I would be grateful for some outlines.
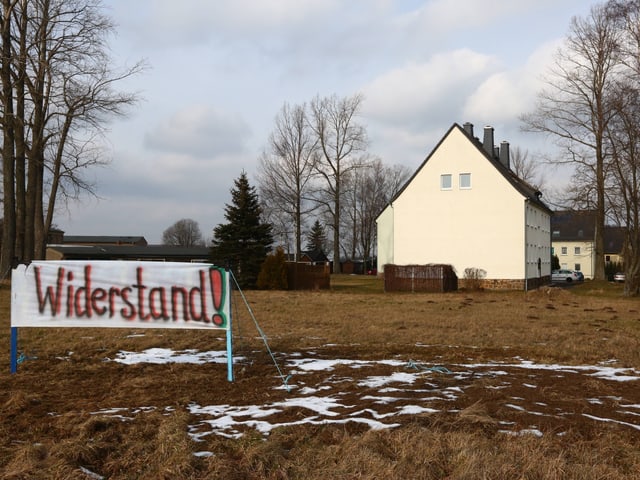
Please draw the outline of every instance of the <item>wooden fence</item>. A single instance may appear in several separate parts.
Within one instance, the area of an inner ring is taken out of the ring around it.
[[[313,265],[301,263],[287,262],[287,278],[289,290],[309,290],[330,289],[330,265]]]
[[[451,265],[436,264],[418,265],[398,265],[388,264],[384,266],[384,289],[389,292],[398,291],[423,292],[444,292],[455,291],[458,287],[458,279],[456,273]]]

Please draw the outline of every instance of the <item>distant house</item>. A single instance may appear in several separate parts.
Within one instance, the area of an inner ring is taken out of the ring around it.
[[[302,263],[312,265],[326,265],[329,263],[329,259],[323,251],[319,249],[314,249],[301,252],[297,263]],[[285,257],[287,262],[295,262],[295,254],[286,254]]]
[[[526,289],[549,283],[551,270],[551,243],[550,220],[552,212],[541,199],[541,193],[517,177],[510,167],[509,145],[506,141],[495,147],[493,127],[485,127],[483,142],[475,137],[472,124],[465,122],[464,127],[454,124],[418,168],[414,174],[377,218],[378,238],[378,273],[384,272],[384,264],[408,265],[413,264],[448,264],[453,266],[459,277],[463,278],[466,269],[476,269],[487,273],[481,285],[488,288]]]
[[[595,266],[595,234],[596,212],[592,210],[586,211],[556,211],[551,219],[552,241],[552,254],[557,255],[561,268],[581,271],[585,278],[593,278]],[[624,241],[625,229],[621,227],[605,226],[604,235],[604,245],[605,265],[609,263],[623,263],[622,253]]]

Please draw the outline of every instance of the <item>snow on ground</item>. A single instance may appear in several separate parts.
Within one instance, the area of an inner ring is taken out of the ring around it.
[[[306,424],[322,424],[354,422],[365,424],[372,429],[394,428],[402,424],[401,417],[407,415],[426,415],[441,411],[452,412],[456,410],[450,404],[466,393],[465,389],[480,378],[505,379],[502,384],[487,384],[486,389],[502,389],[510,386],[508,370],[524,369],[533,373],[551,371],[557,373],[559,378],[565,374],[583,375],[606,381],[633,382],[640,380],[640,372],[634,369],[613,367],[610,360],[597,365],[572,366],[556,364],[542,364],[515,357],[511,363],[500,362],[453,364],[446,367],[421,365],[403,360],[364,360],[308,358],[298,352],[289,356],[284,369],[290,374],[284,382],[289,394],[284,401],[267,402],[261,405],[189,405],[189,412],[199,420],[190,427],[190,434],[196,441],[213,434],[235,439],[251,429],[267,435],[276,427]],[[123,364],[172,362],[201,364],[207,362],[226,363],[226,351],[199,352],[195,350],[173,351],[169,349],[154,348],[139,352],[121,352],[112,360]],[[640,403],[634,403],[640,399],[626,400],[620,397],[590,397],[586,391],[584,401],[596,407],[608,402],[616,405],[617,413],[622,413],[628,421],[581,413],[582,417],[598,422],[611,422],[640,431]],[[535,416],[561,418],[574,412],[545,412],[545,402],[534,402],[535,409],[523,406],[524,397],[512,397],[510,402],[503,404],[505,408]],[[122,409],[102,410],[96,414],[116,416],[124,420],[148,407],[136,409]],[[500,431],[513,435],[544,435],[535,424],[521,430],[505,429]],[[520,385],[535,392],[538,387],[533,374]],[[433,381],[433,375],[443,375],[457,385],[443,385]],[[234,356],[234,364],[241,364],[244,359]],[[379,376],[381,366],[389,373]],[[375,370],[377,374],[367,375],[367,369]],[[348,373],[357,371],[358,380]],[[506,428],[513,422],[500,422]],[[308,386],[306,378],[313,375]]]

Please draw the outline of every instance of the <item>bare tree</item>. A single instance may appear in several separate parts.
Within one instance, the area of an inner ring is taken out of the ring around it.
[[[545,179],[544,175],[540,172],[540,164],[530,157],[528,150],[523,150],[519,147],[511,147],[511,154],[510,163],[512,171],[522,180],[526,182],[538,190],[544,190]]]
[[[374,248],[377,242],[377,228],[376,219],[386,206],[395,196],[410,177],[412,172],[408,167],[402,165],[386,166],[377,158],[372,164],[371,168],[366,169],[359,194],[360,202],[359,228],[360,232],[359,239],[363,257],[366,264],[374,255]]]
[[[311,103],[310,124],[318,140],[320,154],[315,169],[320,180],[319,185],[316,191],[315,199],[322,207],[325,213],[330,216],[333,230],[333,263],[334,273],[340,273],[341,269],[340,260],[341,223],[342,205],[346,177],[351,172],[366,165],[367,161],[366,157],[367,141],[366,129],[356,121],[363,99],[361,95],[355,95],[351,97],[339,98],[334,95],[326,98],[316,97]]]
[[[198,222],[192,219],[185,218],[178,221],[164,231],[162,235],[162,243],[165,245],[182,246],[186,247],[199,246],[204,246],[204,240]]]
[[[622,32],[622,37],[619,45],[622,63],[625,67],[624,74],[620,76],[613,90],[612,103],[615,114],[607,130],[607,139],[611,149],[610,170],[612,174],[610,180],[611,187],[607,189],[607,198],[610,208],[610,212],[616,223],[626,227],[626,232],[623,255],[626,278],[624,288],[625,296],[640,296],[640,81],[640,32],[637,27],[640,23],[640,0],[613,0],[608,3],[608,14]]]
[[[5,224],[1,264],[3,271],[10,265],[14,257],[27,261],[43,257],[48,231],[52,224],[58,201],[74,199],[82,192],[93,193],[93,185],[82,177],[87,168],[105,163],[102,150],[95,148],[97,138],[104,134],[107,120],[114,115],[120,115],[136,101],[136,95],[114,91],[117,81],[138,73],[144,66],[140,63],[120,71],[113,70],[107,47],[109,35],[113,34],[114,26],[105,14],[100,0],[3,0],[2,34],[11,32],[3,41],[3,55],[0,73],[3,86],[2,123],[5,134],[3,139],[4,215]]]
[[[317,141],[308,123],[305,105],[292,106],[285,104],[276,118],[274,130],[269,137],[269,149],[261,156],[258,177],[260,197],[265,211],[274,225],[281,225],[274,232],[275,237],[289,238],[289,233],[293,232],[296,260],[299,259],[302,247],[302,229],[304,217],[315,207],[308,202],[309,186],[317,154]]]
[[[607,14],[604,4],[592,7],[589,15],[585,18],[574,17],[565,44],[558,53],[554,66],[546,80],[546,88],[540,92],[534,112],[522,117],[525,130],[552,135],[563,150],[563,158],[556,160],[560,164],[571,164],[576,170],[580,178],[585,179],[593,188],[589,190],[596,196],[593,200],[596,212],[596,219],[594,245],[595,264],[594,279],[604,279],[604,242],[606,173],[605,168],[608,154],[605,133],[613,114],[608,95],[620,63],[618,47],[620,33]]]

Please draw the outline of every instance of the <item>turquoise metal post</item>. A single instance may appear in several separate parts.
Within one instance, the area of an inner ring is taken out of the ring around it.
[[[229,325],[227,325],[227,380],[233,383],[233,333],[231,327],[231,308],[229,308]]]
[[[229,295],[229,312],[227,330],[226,334],[227,340],[227,354],[228,376],[228,382],[234,382],[233,367],[233,361],[232,338],[232,309],[231,300],[232,302],[231,293],[231,283],[229,279],[229,271],[225,271],[225,283],[228,295]]]
[[[17,371],[17,331],[17,327],[11,327],[11,332],[10,363],[10,370],[11,374],[15,374]]]

